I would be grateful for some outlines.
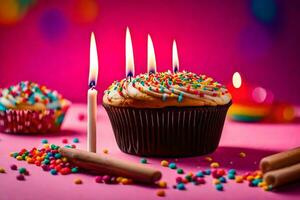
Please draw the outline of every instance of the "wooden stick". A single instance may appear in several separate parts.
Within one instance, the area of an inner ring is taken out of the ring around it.
[[[94,153],[76,149],[60,147],[59,152],[77,166],[88,170],[103,174],[107,174],[119,176],[123,176],[135,180],[139,182],[148,183],[153,183],[159,180],[162,176],[161,172],[157,170],[139,163],[135,163],[119,159],[106,155],[101,155]]]
[[[289,183],[293,182],[297,180],[300,180],[300,163],[293,165],[280,169],[272,171],[267,172],[264,176],[263,178],[264,180],[267,184],[272,186],[273,188],[276,187]]]
[[[300,147],[293,149],[283,152],[276,154],[263,158],[260,162],[260,168],[264,173],[270,171],[277,169],[278,169],[292,165],[298,163],[300,163]]]

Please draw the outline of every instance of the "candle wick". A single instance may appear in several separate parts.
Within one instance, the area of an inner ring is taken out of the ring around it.
[[[174,73],[177,73],[178,72],[178,68],[176,67],[174,67]]]
[[[95,80],[91,80],[93,81],[90,81],[89,86],[90,89],[94,89],[96,87],[96,83]]]
[[[155,72],[152,68],[149,72],[149,74],[154,74]]]

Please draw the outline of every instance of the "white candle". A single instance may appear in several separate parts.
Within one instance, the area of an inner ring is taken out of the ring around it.
[[[87,113],[88,111],[88,117],[87,138],[87,151],[96,153],[96,141],[97,137],[96,132],[97,110],[97,91],[95,88],[97,83],[98,71],[98,61],[97,50],[94,33],[91,34],[90,47],[90,62],[89,79],[88,100]]]
[[[125,57],[126,61],[126,77],[130,77],[129,78],[133,77],[135,72],[134,73],[135,68],[134,67],[134,63],[133,50],[131,37],[130,32],[128,27],[127,26],[126,33],[126,39],[125,43],[126,47]]]
[[[157,69],[156,68],[156,62],[154,48],[152,40],[150,35],[148,33],[148,46],[147,50],[148,48],[147,55],[147,61],[148,73],[156,73]]]
[[[172,62],[173,72],[176,73],[179,71],[179,63],[178,54],[177,47],[175,39],[173,42],[172,51]]]

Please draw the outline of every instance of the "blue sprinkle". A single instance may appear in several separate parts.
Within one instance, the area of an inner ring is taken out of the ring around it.
[[[177,186],[177,189],[180,190],[185,190],[185,185],[183,183],[179,183]]]
[[[175,163],[170,163],[169,166],[169,168],[174,169],[178,168],[177,167]]]
[[[6,111],[6,107],[0,103],[0,111]]]
[[[228,179],[235,179],[235,175],[231,173],[228,174]]]
[[[78,138],[74,138],[73,141],[73,143],[79,143],[79,139]]]
[[[211,170],[210,169],[206,169],[204,172],[205,175],[210,175],[211,174]]]
[[[56,175],[57,173],[58,172],[54,169],[51,169],[50,172],[52,175]]]
[[[199,177],[204,177],[204,176],[203,172],[200,171],[196,173],[196,176]]]
[[[183,93],[180,93],[179,97],[178,95],[178,102],[182,102],[183,98]]]
[[[60,158],[63,156],[59,153],[56,153],[55,156],[55,158],[59,159]]]
[[[234,169],[230,169],[228,172],[228,174],[232,174],[235,175],[236,174],[236,170]]]
[[[47,139],[43,139],[41,140],[42,144],[47,144],[48,142],[48,140]]]
[[[220,182],[225,183],[227,182],[226,178],[224,177],[220,177],[219,180]]]
[[[221,184],[216,184],[215,186],[218,191],[222,191],[223,189],[223,185]]]

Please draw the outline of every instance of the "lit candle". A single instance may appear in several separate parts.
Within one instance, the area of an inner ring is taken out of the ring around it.
[[[134,65],[133,50],[131,37],[130,32],[128,27],[127,26],[126,33],[126,51],[125,55],[126,63],[126,75],[127,79],[129,77],[131,81],[131,77],[135,76],[134,75],[134,69],[135,71]]]
[[[173,72],[176,73],[179,71],[179,63],[178,54],[177,47],[175,39],[173,42],[172,51],[172,62]]]
[[[157,69],[156,71],[156,62],[154,48],[152,40],[150,35],[148,33],[148,44],[147,61],[148,72],[149,74],[152,73],[156,73]]]
[[[97,83],[98,71],[98,61],[97,50],[94,33],[92,31],[90,42],[90,60],[89,79],[88,100],[88,111],[87,109],[88,115],[88,119],[87,140],[87,151],[92,152],[96,152],[96,130],[97,110],[97,91],[95,88]]]

